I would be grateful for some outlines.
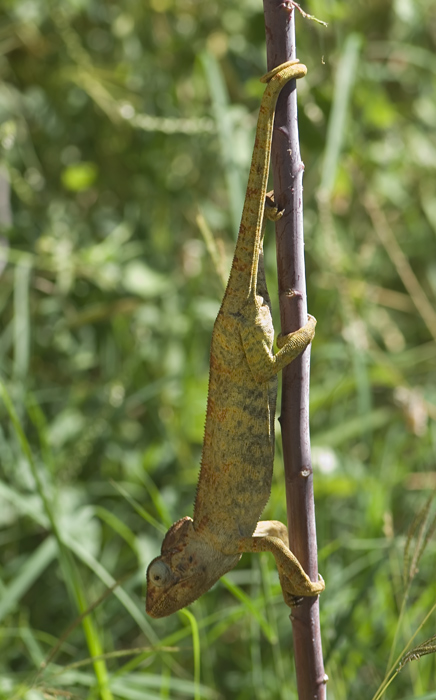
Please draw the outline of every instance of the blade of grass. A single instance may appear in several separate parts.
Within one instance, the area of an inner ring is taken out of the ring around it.
[[[168,509],[159,490],[149,475],[147,470],[144,467],[138,472],[138,476],[145,486],[156,510],[156,511],[164,524],[165,530],[171,526],[172,522]]]
[[[27,375],[29,363],[30,331],[29,306],[29,288],[31,269],[31,258],[24,254],[19,262],[15,267],[14,278],[14,356],[13,373],[15,378],[23,378]]]
[[[343,444],[347,441],[363,435],[370,430],[379,429],[391,422],[393,418],[393,411],[388,408],[376,408],[363,416],[361,415],[351,418],[347,421],[331,429],[315,435],[313,442],[313,446],[322,445],[327,445],[336,447]]]
[[[104,522],[126,542],[135,553],[137,549],[136,542],[136,536],[128,526],[119,518],[115,514],[103,507],[97,506],[94,510],[96,516],[100,518]]]
[[[235,161],[234,155],[237,151],[234,143],[232,122],[227,91],[219,65],[212,53],[202,53],[201,60],[209,85],[213,111],[217,128],[222,160],[227,187],[232,227],[235,234],[238,230],[244,197],[244,191],[241,180]]]
[[[193,647],[194,669],[194,700],[201,700],[200,687],[200,641],[198,625],[195,617],[187,608],[180,610],[180,614],[188,619],[191,629]]]
[[[130,504],[141,517],[161,533],[164,534],[166,533],[166,528],[148,513],[126,490],[111,478],[110,482],[114,487]]]
[[[19,569],[17,574],[10,582],[6,589],[3,590],[0,602],[0,622],[10,613],[12,612],[22,597],[31,587],[46,569],[56,556],[57,552],[56,540],[49,535],[30,556],[26,558],[24,563]]]
[[[42,648],[37,637],[37,633],[29,626],[25,626],[23,625],[20,629],[20,635],[24,645],[25,645],[35,667],[35,668],[39,668],[40,664],[43,662],[44,656]]]
[[[0,379],[0,394],[9,415],[22,451],[28,461],[46,515],[50,523],[53,534],[57,542],[59,559],[67,588],[75,601],[80,613],[86,611],[88,607],[84,591],[77,568],[70,552],[62,540],[46,489],[35,463],[30,446],[4,383]],[[90,617],[85,617],[83,621],[83,628],[91,656],[101,656],[103,652],[98,633],[94,623]],[[101,695],[102,700],[114,700],[108,685],[108,674],[105,662],[101,660],[94,663],[94,669]]]
[[[34,496],[24,495],[15,490],[0,480],[0,497],[12,504],[19,514],[30,518],[45,529],[49,529],[49,522],[46,517],[36,505]]]
[[[109,652],[98,658],[110,659],[115,658],[122,658],[126,656],[130,656],[140,654],[146,658],[149,655],[156,654],[156,651],[162,651],[170,653],[174,653],[180,651],[179,647],[160,646],[157,650],[155,647],[146,647],[132,648]],[[95,659],[87,658],[89,659],[83,659],[77,662],[64,666],[60,672],[67,671],[89,665],[95,661]]]
[[[350,34],[346,41],[338,67],[335,82],[333,103],[329,119],[325,152],[321,175],[320,193],[327,197],[331,194],[335,182],[339,159],[346,133],[346,124],[357,66],[362,37],[356,34]]]
[[[242,589],[231,581],[227,576],[223,576],[220,580],[236,599],[243,603],[244,607],[256,618],[265,635],[271,644],[276,641],[273,629],[254,604],[250,597],[244,593]]]
[[[404,550],[403,573],[403,580],[405,588],[397,621],[386,670],[386,675],[392,665],[396,646],[399,634],[405,613],[411,587],[414,578],[418,571],[418,567],[419,561],[434,530],[435,524],[435,519],[430,523],[430,511],[435,495],[434,491],[429,497],[424,505],[416,514],[410,526]]]
[[[436,312],[414,272],[410,264],[397,241],[394,232],[387,219],[376,198],[373,194],[367,193],[365,200],[365,206],[373,224],[375,230],[387,253],[395,267],[399,276],[408,292],[415,306],[417,311],[421,316],[431,335],[436,341]]]
[[[385,677],[371,700],[379,700],[384,694],[389,686],[398,674],[399,672],[398,665],[403,657],[405,656],[413,641],[428,620],[436,610],[436,603],[435,603],[424,618],[403,649],[397,657],[388,671],[386,672]]]
[[[54,475],[55,471],[54,462],[47,435],[47,422],[45,416],[38,403],[34,395],[28,393],[26,404],[28,414],[37,431],[40,442],[41,455],[45,465],[49,468],[51,474]]]
[[[140,610],[130,595],[121,587],[115,588],[117,582],[101,564],[91,555],[89,551],[67,534],[64,534],[65,540],[71,549],[100,579],[104,584],[110,588],[114,588],[114,594],[126,609],[150,641],[154,644],[159,644],[159,639],[148,622],[144,612]]]
[[[93,557],[91,553],[78,542],[71,537],[68,533],[64,533],[64,537],[69,546],[81,560],[84,563],[97,575],[104,584],[110,588],[114,588],[114,595],[126,609],[153,645],[159,645],[160,641],[146,617],[144,612],[139,608],[133,599],[121,586],[115,587],[116,581],[104,567]]]

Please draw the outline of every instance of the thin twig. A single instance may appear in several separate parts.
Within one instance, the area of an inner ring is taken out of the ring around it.
[[[293,0],[283,0],[285,1],[279,6],[282,7],[289,12],[293,12],[293,8],[297,9],[304,18],[314,21],[326,27],[328,26],[328,24],[312,15],[309,14],[302,10],[301,6]]]

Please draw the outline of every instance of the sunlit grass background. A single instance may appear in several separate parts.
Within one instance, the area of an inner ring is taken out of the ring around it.
[[[240,216],[265,65],[264,29],[261,1],[127,0],[4,0],[0,17],[0,314],[0,698],[74,698],[146,700],[161,698],[296,699],[290,624],[271,556],[243,557],[239,566],[189,610],[160,621],[148,619],[144,610],[145,568],[160,547],[163,532],[178,517],[191,514],[200,456],[206,398],[210,334],[222,291],[221,271],[227,271]],[[417,630],[412,647],[435,634],[435,613],[420,627],[436,601],[436,571],[432,505],[426,502],[436,484],[436,4],[433,0],[311,1],[303,9],[330,23],[327,29],[297,17],[298,56],[308,67],[308,77],[298,85],[302,158],[305,163],[305,227],[309,309],[319,320],[312,354],[311,419],[320,569],[328,586],[320,601],[329,698],[373,698],[385,675]],[[431,653],[406,665],[389,687],[388,698],[436,698],[436,660]],[[286,519],[281,450],[278,441],[273,492],[264,516]],[[273,230],[267,229],[266,250],[271,292],[276,288]],[[217,244],[213,256],[204,228]]]

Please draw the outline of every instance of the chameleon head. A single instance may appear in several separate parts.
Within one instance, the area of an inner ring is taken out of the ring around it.
[[[174,524],[168,531],[162,544],[161,555],[156,558],[149,564],[147,572],[147,584],[146,611],[151,617],[158,618],[168,616],[193,602],[209,589],[222,575],[236,564],[241,555],[229,557],[218,552],[208,545],[200,534],[196,532],[191,518],[185,517]]]

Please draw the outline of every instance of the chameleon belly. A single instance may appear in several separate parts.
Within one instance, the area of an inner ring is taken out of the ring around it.
[[[221,533],[226,539],[252,535],[270,494],[274,455],[274,421],[277,387],[277,376],[263,382],[257,382],[248,366],[240,333],[240,323],[246,324],[246,318],[240,314],[230,316],[220,313],[215,323],[211,346],[208,402],[201,468],[194,511],[194,524],[202,527],[207,521],[207,527],[217,533]],[[263,326],[264,337],[272,348],[273,330],[271,315],[267,308],[268,327]],[[222,527],[222,509],[227,513],[226,533]]]

